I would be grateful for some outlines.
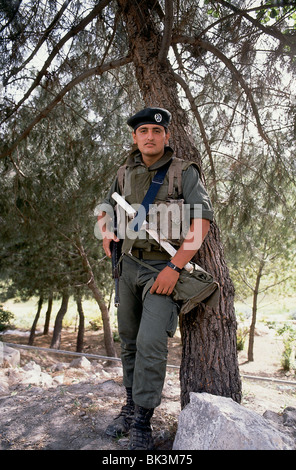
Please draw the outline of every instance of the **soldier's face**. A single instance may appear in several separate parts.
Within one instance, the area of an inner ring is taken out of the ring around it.
[[[169,137],[169,132],[166,133],[164,127],[162,126],[151,124],[145,124],[136,129],[136,132],[133,132],[133,140],[135,144],[137,144],[140,151],[143,157],[147,157],[156,159],[161,157],[163,155],[165,146],[168,145]]]

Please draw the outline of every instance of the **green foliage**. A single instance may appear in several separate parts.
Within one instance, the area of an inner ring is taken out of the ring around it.
[[[238,321],[237,334],[237,351],[242,351],[244,348],[245,343],[247,336],[249,332],[249,328],[248,327],[243,325],[245,318],[244,314],[240,312],[236,312],[236,317]]]
[[[2,331],[10,327],[11,326],[11,322],[14,318],[14,314],[6,310],[4,310],[2,305],[0,305],[0,331]]]
[[[248,333],[249,329],[246,327],[238,327],[237,332],[237,349],[238,351],[242,351],[244,348],[245,343]]]
[[[296,330],[295,326],[291,323],[285,323],[281,325],[276,324],[276,322],[266,322],[269,328],[274,329],[277,335],[282,338],[284,347],[282,355],[282,360],[281,364],[284,370],[288,371],[295,367]]]
[[[90,327],[91,330],[94,331],[98,331],[102,329],[102,323],[101,319],[94,319],[96,320],[89,321]]]
[[[292,22],[292,27],[296,27],[296,21],[295,4],[294,0],[270,0],[265,2],[266,3],[261,2],[262,9],[258,9],[256,13],[256,17],[261,23],[266,24],[272,22],[281,20],[286,17],[288,19]]]
[[[117,331],[113,331],[113,338],[114,342],[120,342],[120,337],[118,331],[116,330]]]

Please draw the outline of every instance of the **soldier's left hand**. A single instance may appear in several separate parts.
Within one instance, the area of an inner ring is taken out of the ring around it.
[[[165,267],[159,274],[156,279],[150,290],[151,295],[152,294],[154,293],[162,295],[171,295],[177,282],[179,278],[179,274],[178,272],[173,270],[169,267]]]

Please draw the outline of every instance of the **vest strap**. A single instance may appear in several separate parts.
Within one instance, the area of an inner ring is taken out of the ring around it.
[[[172,164],[170,168],[169,175],[169,176],[168,197],[172,197],[174,193],[174,178],[177,178],[177,182],[178,194],[179,197],[182,193],[182,169],[183,161],[177,158],[174,158]]]
[[[141,204],[141,208],[140,212],[138,211],[130,226],[134,231],[138,232],[142,226],[143,223],[149,211],[149,206],[153,203],[158,192],[160,188],[163,183],[165,176],[171,164],[172,160],[171,160],[164,165],[164,166],[160,168],[154,176],[146,194]]]

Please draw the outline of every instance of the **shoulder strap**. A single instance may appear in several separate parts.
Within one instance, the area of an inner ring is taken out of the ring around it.
[[[191,161],[187,161],[180,158],[175,157],[173,160],[169,170],[169,177],[168,194],[168,198],[173,197],[174,193],[175,185],[175,178],[177,181],[177,189],[179,198],[181,196],[183,191],[182,184],[182,172],[188,168],[192,165],[196,166],[197,170],[199,168],[198,167],[196,163]]]
[[[149,210],[149,206],[153,203],[158,192],[163,182],[167,172],[172,162],[172,159],[164,165],[164,166],[160,168],[154,176],[152,181],[144,198],[141,204],[141,208],[140,212],[138,211],[136,215],[131,224],[131,228],[136,231],[139,231],[144,221]]]
[[[174,181],[175,177],[177,179],[178,195],[180,196],[182,193],[182,173],[183,165],[184,161],[180,159],[175,157],[172,162],[169,173],[169,174],[168,197],[172,197],[174,193]]]
[[[124,177],[126,168],[126,164],[124,164],[118,169],[117,173],[117,177],[120,190],[121,194],[123,194],[124,184]]]

